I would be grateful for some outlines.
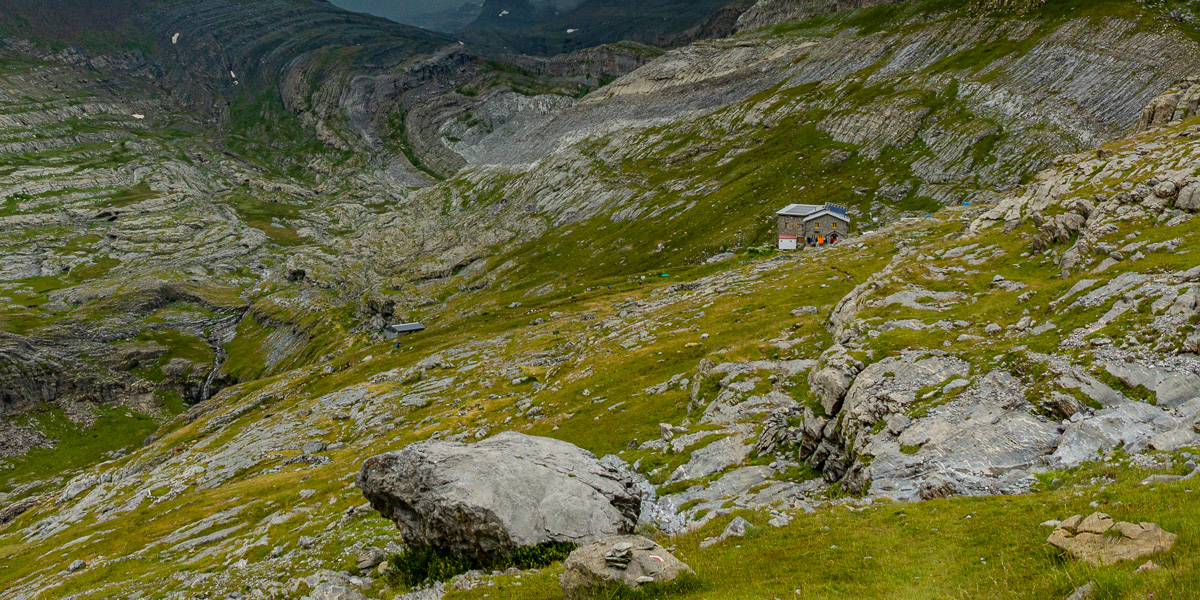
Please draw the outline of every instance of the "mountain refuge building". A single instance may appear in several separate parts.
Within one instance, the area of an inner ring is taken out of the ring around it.
[[[779,250],[794,250],[801,244],[808,246],[816,246],[835,243],[849,234],[850,224],[846,208],[838,204],[827,203],[823,205],[799,204],[792,204],[777,213],[778,245]]]

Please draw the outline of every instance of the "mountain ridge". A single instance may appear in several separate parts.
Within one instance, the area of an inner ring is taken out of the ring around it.
[[[359,559],[402,554],[392,523],[367,509],[353,478],[365,458],[423,441],[473,442],[509,430],[566,441],[624,469],[643,491],[645,530],[697,570],[699,587],[681,597],[761,598],[819,592],[832,597],[990,595],[999,583],[1015,596],[1059,597],[1093,580],[1104,595],[1121,599],[1179,592],[1195,568],[1200,516],[1188,501],[1200,422],[1194,215],[1200,208],[1194,68],[1200,47],[1169,4],[1049,2],[995,7],[967,0],[858,4],[758,1],[755,26],[667,51],[626,41],[555,57],[488,57],[432,34],[392,41],[393,24],[301,3],[271,0],[238,14],[229,0],[158,6],[157,55],[123,47],[102,52],[6,38],[0,46],[0,237],[7,253],[0,275],[0,598],[233,595],[267,598],[318,597],[334,585],[373,598],[559,598],[560,563],[521,573],[466,575],[418,592]],[[1042,522],[1097,510],[1180,533],[1158,572],[1130,577],[1131,564],[1097,568],[1044,551]],[[847,205],[854,234],[835,246],[776,252],[774,211],[795,202]],[[736,515],[758,526],[742,542],[714,541]],[[387,325],[419,321],[424,331],[393,338]],[[917,525],[940,543],[912,547]]]

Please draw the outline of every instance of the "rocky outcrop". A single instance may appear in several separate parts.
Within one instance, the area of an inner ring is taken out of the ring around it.
[[[1145,403],[1127,402],[1115,407],[1097,411],[1082,418],[1073,419],[1065,428],[1060,442],[1053,455],[1056,462],[1068,467],[1073,467],[1119,447],[1130,453],[1139,453],[1151,450],[1172,451],[1200,444],[1200,435],[1194,430],[1200,423],[1200,401],[1194,401],[1183,411],[1168,411]]]
[[[321,583],[307,596],[308,600],[368,600],[368,598],[358,591],[348,587],[331,583]]]
[[[825,407],[834,409],[826,419],[808,410],[793,435],[801,459],[824,472],[829,481],[842,481],[844,489],[908,500],[954,494],[977,495],[1024,491],[1033,481],[1030,470],[1045,463],[1057,446],[1059,435],[1056,424],[1030,414],[1031,407],[1023,395],[1023,384],[1005,371],[990,372],[977,383],[970,381],[971,365],[963,360],[936,354],[907,353],[872,364],[855,377],[843,397]]]
[[[633,532],[641,509],[641,499],[630,476],[597,460],[593,455],[566,442],[506,432],[472,445],[453,442],[430,442],[411,445],[403,450],[374,457],[365,461],[356,481],[368,500],[385,517],[394,521],[409,545],[428,546],[483,560],[510,553],[514,548],[552,542],[586,543],[600,537]]]
[[[1177,123],[1197,114],[1200,107],[1200,77],[1191,76],[1181,80],[1174,86],[1151,101],[1144,109],[1137,128],[1139,132],[1145,131],[1151,128]]]
[[[14,520],[22,514],[34,507],[42,500],[37,497],[28,497],[13,502],[0,509],[0,528]]]
[[[684,573],[694,574],[691,568],[655,542],[639,536],[621,536],[604,538],[578,548],[570,554],[564,563],[564,572],[560,577],[561,587],[568,600],[586,600],[601,592],[613,593],[614,589],[636,589],[645,584],[672,582]]]
[[[1049,544],[1085,562],[1099,566],[1109,565],[1126,560],[1133,560],[1156,553],[1169,551],[1173,546],[1177,536],[1164,530],[1157,524],[1116,522],[1109,515],[1097,512],[1088,516],[1076,515],[1061,522],[1047,540]]]
[[[130,381],[115,374],[98,371],[83,364],[65,348],[42,348],[32,339],[0,331],[0,417],[16,414],[43,403],[66,397],[100,403],[112,401],[129,392]]]

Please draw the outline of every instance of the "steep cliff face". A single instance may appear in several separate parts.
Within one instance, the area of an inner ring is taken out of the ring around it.
[[[459,34],[467,42],[482,48],[504,53],[552,56],[594,46],[627,40],[664,47],[674,42],[687,32],[703,24],[730,4],[730,0],[586,0],[582,2],[546,3],[517,0],[487,0],[482,8],[479,18]]]
[[[736,28],[740,31],[749,31],[790,21],[800,21],[819,16],[846,10],[866,8],[908,0],[758,0],[737,19]]]
[[[429,54],[452,43],[448,37],[374,17],[340,10],[327,3],[314,0],[265,0],[247,3],[224,0],[205,0],[198,2],[164,4],[145,15],[141,21],[153,31],[168,72],[167,86],[190,99],[202,103],[233,96],[247,86],[259,89],[278,88],[295,66],[320,53],[327,61],[340,58],[341,62],[365,69],[388,69],[403,63],[415,56]]]

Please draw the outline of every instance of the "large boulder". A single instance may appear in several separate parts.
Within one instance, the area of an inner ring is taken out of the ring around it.
[[[1163,530],[1157,524],[1149,523],[1136,524],[1123,522],[1116,522],[1109,515],[1097,512],[1086,517],[1077,515],[1065,520],[1058,525],[1046,542],[1092,565],[1110,565],[1123,560],[1131,560],[1155,553],[1170,551],[1177,536]]]
[[[690,567],[672,555],[664,548],[649,539],[637,536],[619,536],[600,540],[579,548],[572,552],[564,563],[565,571],[560,578],[561,586],[568,600],[582,600],[590,598],[599,591],[622,587],[636,589],[643,584],[673,581],[683,573],[693,573]]]
[[[427,442],[410,445],[402,450],[366,459],[356,481],[373,507],[396,524],[408,545],[427,546],[482,560],[509,554],[513,549],[550,542],[587,543],[601,537],[631,533],[638,522],[641,499],[632,476],[598,460],[594,455],[567,442],[510,432],[470,445],[453,442]]]

